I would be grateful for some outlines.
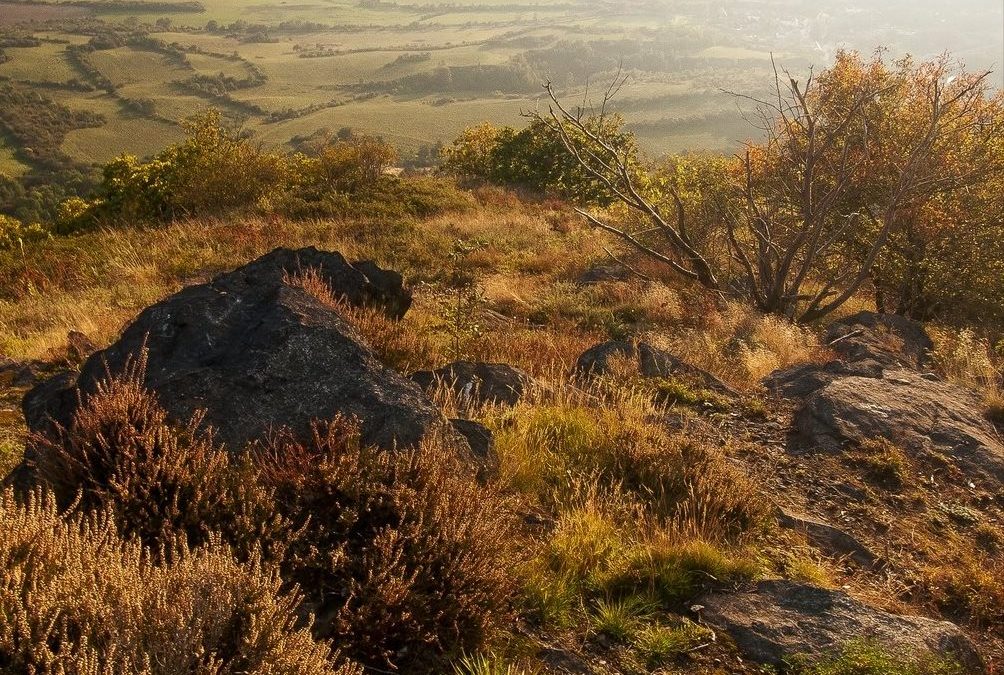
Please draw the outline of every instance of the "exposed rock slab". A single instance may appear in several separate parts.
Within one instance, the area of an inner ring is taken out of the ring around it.
[[[871,568],[878,566],[882,560],[852,535],[838,528],[810,517],[781,510],[778,515],[778,524],[783,528],[802,533],[811,544],[827,555],[846,558],[862,567]]]
[[[283,283],[284,275],[312,267],[337,295],[351,304],[377,306],[394,318],[403,315],[412,300],[397,274],[368,263],[351,264],[340,255],[310,248],[297,251],[280,248],[241,268],[203,284],[189,287],[143,311],[112,346],[87,358],[77,379],[64,378],[42,383],[26,396],[23,407],[30,429],[44,432],[48,418],[67,425],[77,405],[78,395],[92,392],[97,378],[122,371],[128,360],[147,350],[146,382],[174,420],[187,420],[197,410],[206,409],[205,422],[217,430],[217,437],[234,450],[280,426],[305,434],[313,420],[328,420],[340,414],[359,418],[364,441],[384,447],[415,445],[442,417],[417,385],[382,365],[349,324],[338,313],[303,290]]]
[[[870,439],[884,438],[905,449],[913,451],[934,450],[950,458],[969,476],[981,476],[1004,482],[1004,447],[998,434],[982,414],[983,402],[976,393],[950,383],[928,379],[915,372],[899,370],[887,373],[882,379],[854,376],[839,378],[811,394],[796,415],[795,424],[802,441],[807,446],[832,451]]]
[[[882,365],[874,360],[851,362],[835,360],[824,363],[810,363],[776,371],[768,375],[763,381],[764,386],[770,391],[790,399],[802,399],[832,382],[843,377],[852,376],[871,378],[882,378],[884,371]]]
[[[837,650],[852,641],[869,640],[910,657],[933,654],[954,659],[969,673],[984,673],[986,668],[974,645],[955,624],[918,617],[895,615],[866,606],[842,592],[789,581],[773,580],[759,582],[751,591],[726,594],[709,594],[698,600],[703,607],[703,622],[729,634],[746,657],[759,663],[781,666],[785,660],[802,655],[817,656]]]
[[[927,361],[928,355],[934,346],[921,323],[903,316],[863,311],[829,325],[825,338],[829,346],[849,361],[875,361],[888,368],[902,367],[922,368]]]

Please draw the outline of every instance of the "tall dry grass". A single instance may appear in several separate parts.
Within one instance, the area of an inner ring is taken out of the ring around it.
[[[999,346],[995,349],[986,338],[978,336],[971,328],[958,329],[937,326],[928,328],[936,347],[932,357],[936,368],[949,379],[962,385],[980,391],[984,398],[987,416],[995,423],[1004,426],[1004,350]]]

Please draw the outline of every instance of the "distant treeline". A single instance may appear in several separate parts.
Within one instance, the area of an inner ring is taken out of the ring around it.
[[[239,78],[221,73],[213,75],[197,74],[176,83],[190,91],[213,97],[223,96],[228,93],[261,85],[267,81],[267,77],[258,70],[243,78]]]
[[[60,2],[49,2],[42,0],[7,0],[17,4],[51,6],[63,5],[79,7],[96,10],[173,13],[201,13],[206,11],[203,3],[197,0],[67,0]]]
[[[559,3],[542,5],[538,4],[512,4],[500,3],[495,5],[477,4],[459,4],[450,2],[421,4],[404,4],[382,0],[360,0],[358,6],[370,9],[400,10],[416,13],[455,13],[518,12],[545,12],[582,11],[582,6],[574,3]]]
[[[93,172],[77,164],[61,150],[61,145],[69,131],[102,125],[105,118],[95,113],[71,110],[36,92],[19,87],[7,81],[0,81],[0,135],[6,138],[15,149],[19,159],[29,166],[28,173],[18,178],[0,176],[0,212],[16,216],[27,222],[43,221],[55,217],[58,206],[66,197],[91,189],[94,183]]]
[[[666,117],[654,120],[631,122],[624,127],[637,134],[683,134],[713,131],[721,132],[734,131],[737,138],[744,138],[749,135],[749,125],[734,108],[679,117]]]
[[[416,64],[430,61],[432,56],[430,52],[426,51],[427,52],[413,53],[407,53],[399,55],[395,60],[386,64],[381,68],[385,69],[390,69],[398,66]]]
[[[6,34],[0,34],[0,63],[3,63],[10,59],[3,48],[30,48],[39,46],[42,41],[30,36],[12,35]]]
[[[573,41],[563,40],[545,48],[529,50],[514,58],[514,63],[520,63],[559,86],[566,86],[579,83],[596,74],[620,69],[662,73],[667,72],[677,72],[699,65],[706,65],[715,59],[692,56],[696,52],[711,45],[707,38],[695,32],[681,31],[673,33],[672,40],[639,41],[635,40],[611,40]]]
[[[0,35],[0,48],[31,48],[40,46],[42,41],[32,36],[14,35]]]
[[[367,83],[359,86],[372,90],[401,95],[418,95],[459,93],[492,95],[496,93],[509,94],[529,93],[538,89],[541,84],[530,70],[517,64],[497,65],[449,66],[440,67],[428,72],[416,73],[388,82]]]

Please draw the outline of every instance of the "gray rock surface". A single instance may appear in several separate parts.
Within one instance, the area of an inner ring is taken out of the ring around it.
[[[697,601],[704,606],[701,617],[703,622],[730,635],[741,652],[749,659],[759,663],[781,666],[786,660],[803,655],[817,656],[838,650],[850,642],[868,640],[909,657],[933,654],[954,659],[969,673],[984,673],[986,668],[974,645],[955,624],[918,617],[895,615],[866,606],[842,592],[784,580],[761,581],[751,590],[732,593],[711,593]]]
[[[878,438],[887,439],[903,449],[914,452],[933,450],[949,458],[970,477],[978,476],[1004,482],[1004,443],[983,413],[984,403],[976,393],[950,383],[928,379],[915,372],[899,370],[888,372],[881,378],[850,376],[837,379],[811,394],[795,415],[795,425],[803,446],[835,452],[847,445]]]
[[[878,566],[881,562],[880,558],[852,535],[838,528],[810,517],[781,510],[778,515],[778,523],[780,527],[802,533],[811,544],[828,556],[847,558],[863,568],[873,568]]]
[[[893,367],[923,368],[934,345],[920,322],[902,316],[863,311],[830,324],[826,332],[825,341],[847,361],[871,360],[879,363],[884,367]]]

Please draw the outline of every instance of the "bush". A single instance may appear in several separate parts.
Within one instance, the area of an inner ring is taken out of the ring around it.
[[[446,444],[430,441],[412,452],[383,452],[360,445],[358,427],[343,421],[317,426],[309,444],[285,436],[274,439],[263,452],[263,463],[286,514],[300,532],[285,563],[286,577],[308,591],[307,606],[321,619],[315,629],[320,638],[338,638],[351,657],[371,667],[415,672],[443,672],[450,658],[480,648],[509,617],[513,595],[514,523],[503,499],[490,487],[482,487]]]
[[[312,168],[316,182],[334,191],[350,192],[375,182],[398,159],[395,149],[381,139],[368,136],[354,136],[348,139],[329,144],[320,151]]]
[[[311,638],[309,627],[297,622],[297,596],[280,593],[280,578],[257,560],[241,564],[217,540],[197,552],[182,547],[172,552],[168,561],[157,565],[137,541],[121,539],[111,513],[61,515],[52,496],[38,492],[23,505],[8,491],[0,494],[0,614],[0,671],[14,673],[136,673],[145,675],[212,674],[356,675],[362,671]]]
[[[74,416],[69,428],[58,428],[51,437],[33,437],[38,474],[64,506],[77,499],[82,507],[109,510],[126,535],[135,535],[154,550],[180,541],[192,546],[204,544],[217,534],[246,555],[263,545],[274,555],[283,546],[283,521],[275,515],[272,496],[258,486],[253,470],[230,459],[226,450],[214,444],[210,435],[199,429],[201,418],[197,416],[181,429],[168,423],[167,415],[154,395],[143,388],[145,361],[142,357],[131,364],[123,374],[97,383],[96,392],[88,396]]]
[[[523,188],[542,194],[553,194],[582,203],[609,205],[612,201],[602,183],[591,176],[566,150],[560,139],[540,120],[535,120],[521,130],[486,123],[466,129],[452,144],[444,149],[444,170],[466,178],[473,178],[501,185]],[[616,115],[605,118],[592,118],[585,123],[589,129],[598,133],[607,142],[622,151],[632,165],[638,162],[638,152],[634,136],[622,130],[623,121]]]
[[[271,152],[262,149],[239,130],[225,125],[219,111],[211,110],[186,122],[187,139],[144,162],[131,155],[122,155],[103,166],[101,183],[91,199],[72,198],[64,200],[58,211],[56,231],[66,234],[104,224],[164,222],[183,217],[203,217],[253,213],[280,214],[295,218],[307,218],[364,215],[374,218],[433,215],[442,211],[468,209],[473,202],[449,181],[387,176],[386,171],[397,158],[394,148],[379,138],[363,136],[332,137],[326,134],[303,142],[311,154]]]
[[[15,218],[0,214],[0,251],[9,250],[23,250],[25,246],[39,241],[43,241],[51,237],[50,232],[38,224],[25,225]]]

